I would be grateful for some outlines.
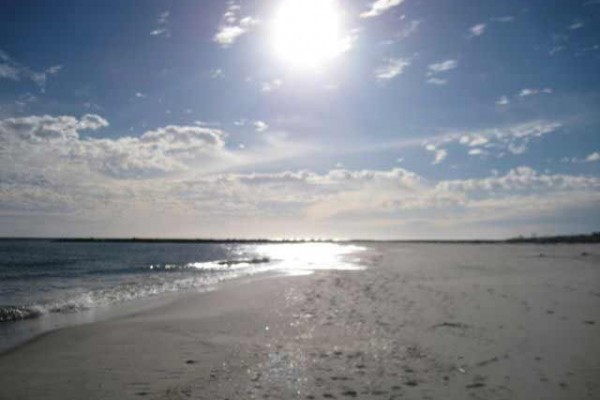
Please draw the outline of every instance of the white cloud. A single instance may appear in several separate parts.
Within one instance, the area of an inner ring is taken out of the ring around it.
[[[442,62],[431,64],[428,67],[430,74],[434,74],[443,72],[451,70],[457,68],[458,64],[459,63],[455,60],[450,59]]]
[[[164,11],[159,14],[157,18],[157,24],[156,28],[150,31],[150,35],[155,36],[163,36],[167,37],[170,36],[170,31],[168,27],[169,20],[170,16],[170,11]]]
[[[445,228],[450,232],[491,221],[491,226],[498,226],[497,221],[514,224],[517,219],[529,220],[542,216],[564,215],[574,209],[596,210],[600,202],[600,179],[593,177],[539,173],[528,167],[519,167],[502,174],[476,179],[430,181],[406,169],[374,170],[353,170],[338,168],[320,173],[305,170],[262,173],[233,173],[215,172],[206,167],[220,158],[234,156],[225,149],[225,134],[218,130],[199,127],[168,126],[146,132],[140,136],[125,136],[117,139],[81,137],[83,130],[99,129],[109,123],[99,116],[91,114],[80,118],[36,116],[0,120],[0,218],[25,214],[32,222],[32,233],[53,233],[39,230],[51,225],[54,230],[76,225],[82,229],[74,234],[89,234],[90,229],[96,234],[196,236],[202,235],[245,236],[256,235],[257,220],[264,235],[293,234],[298,226],[357,226],[356,230],[344,230],[349,236],[370,236],[384,230],[406,227],[410,222],[434,230],[437,237]],[[515,134],[537,135],[533,127],[515,129]],[[279,153],[280,148],[272,147],[265,154]],[[443,150],[439,146],[430,145],[431,152]],[[466,136],[465,144],[474,143],[470,134]],[[245,154],[253,149],[242,149],[239,154]],[[44,224],[50,217],[56,223]]]
[[[484,34],[487,26],[486,25],[485,23],[480,23],[471,27],[469,30],[471,36],[480,36]]]
[[[593,152],[586,157],[585,161],[588,162],[596,162],[600,161],[600,152]]]
[[[451,59],[436,63],[428,65],[428,70],[427,77],[428,75],[427,83],[438,85],[443,85],[447,83],[447,79],[438,77],[437,75],[454,69],[458,67],[458,61]]]
[[[511,16],[504,16],[502,17],[497,17],[491,18],[492,21],[506,23],[513,22],[515,21],[515,17]]]
[[[579,21],[575,21],[567,28],[570,30],[575,30],[583,28],[585,24],[583,22]]]
[[[468,152],[469,155],[484,155],[488,153],[484,150],[480,148],[473,148],[475,149],[470,149]]]
[[[421,20],[411,20],[401,29],[394,35],[394,40],[393,42],[401,41],[407,38],[416,32],[421,24]]]
[[[214,36],[213,40],[218,43],[221,47],[226,48],[234,44],[237,39],[248,32],[257,25],[258,25],[260,21],[254,17],[248,16],[243,17],[240,15],[241,11],[240,5],[234,3],[230,3],[222,17],[222,19],[218,31]]]
[[[403,73],[405,68],[410,65],[410,61],[406,59],[400,58],[393,58],[391,59],[387,59],[384,64],[380,66],[375,70],[374,75],[377,80],[388,80],[393,78]]]
[[[444,161],[447,156],[448,152],[444,149],[440,149],[435,152],[435,158],[433,164],[437,165]]]
[[[573,157],[563,157],[560,161],[563,163],[575,163],[573,164],[582,163],[592,163],[600,161],[600,152],[593,152],[583,158]]]
[[[205,121],[201,120],[197,120],[193,123],[199,126],[211,127],[219,126],[221,125],[220,122]]]
[[[226,76],[225,75],[222,69],[218,68],[216,69],[212,69],[210,72],[210,78],[213,79],[222,79]]]
[[[153,36],[168,36],[169,32],[168,29],[164,28],[157,28],[151,31],[150,30],[150,35]]]
[[[15,80],[15,81],[20,79],[20,75],[19,70],[15,67],[11,65],[7,64],[0,64],[0,78],[5,79]]]
[[[525,88],[520,91],[519,96],[520,97],[524,97],[536,95],[541,94],[550,94],[554,91],[550,88],[544,88],[540,89],[536,88]]]
[[[427,83],[437,85],[443,85],[447,84],[447,80],[445,79],[435,77],[431,77],[427,79]]]
[[[84,114],[77,124],[77,130],[97,130],[109,126],[109,124],[107,120],[97,115],[93,114]]]
[[[43,93],[44,92],[48,78],[57,74],[62,69],[62,65],[58,65],[50,67],[41,72],[37,72],[24,65],[17,62],[13,59],[4,51],[0,50],[0,79],[6,79],[16,81],[29,80],[35,83]]]
[[[600,179],[593,177],[566,175],[557,174],[553,175],[549,175],[541,174],[529,167],[525,166],[521,166],[510,170],[506,175],[479,179],[452,180],[438,183],[437,187],[444,190],[466,192],[470,193],[485,192],[495,192],[502,191],[506,192],[531,191],[542,191],[550,189],[555,190],[595,190],[600,188]]]
[[[278,78],[277,78],[270,81],[262,82],[261,84],[260,91],[264,93],[268,93],[276,90],[280,88],[283,84],[283,80]]]
[[[255,130],[260,133],[265,131],[269,128],[268,124],[267,124],[263,121],[258,120],[253,123]]]
[[[360,15],[361,18],[369,18],[378,16],[386,12],[392,8],[397,6],[401,4],[404,0],[377,0],[370,4],[370,10],[362,13]]]
[[[434,159],[432,163],[434,165],[436,165],[442,163],[446,158],[448,154],[447,150],[438,148],[436,145],[432,144],[427,144],[425,147],[426,150],[430,152],[434,152]]]
[[[34,95],[28,92],[27,93],[20,95],[16,103],[19,107],[24,107],[29,104],[34,103],[35,103],[40,99]]]
[[[520,98],[544,94],[553,94],[553,90],[550,88],[524,88],[516,95],[513,97],[522,97]],[[496,102],[496,104],[502,106],[510,104],[510,98],[507,96],[501,96]]]
[[[434,138],[429,139],[428,142],[433,147],[455,143],[471,148],[476,147],[481,148],[481,151],[473,152],[468,153],[472,155],[486,155],[494,153],[499,156],[506,152],[513,154],[521,154],[527,151],[529,145],[533,140],[556,131],[562,126],[562,123],[540,120],[499,128],[490,129],[468,133],[450,133]]]
[[[507,105],[511,102],[510,101],[507,96],[501,96],[496,102],[496,104],[502,106]]]
[[[223,47],[228,47],[236,41],[238,37],[246,33],[246,30],[239,26],[224,26],[220,28],[219,32],[215,35],[214,40],[218,43]]]
[[[484,145],[488,143],[489,143],[489,139],[481,135],[473,135],[468,145],[471,147],[480,146]]]
[[[493,175],[487,178],[443,181],[432,183],[411,172],[401,169],[386,171],[362,171],[363,178],[358,178],[350,171],[345,170],[337,171],[334,175],[351,177],[346,181],[331,178],[332,170],[325,176],[306,172],[301,176],[294,176],[298,187],[310,186],[318,191],[310,190],[309,216],[320,218],[359,216],[385,215],[385,219],[396,219],[396,223],[414,217],[422,222],[458,227],[462,223],[481,223],[485,221],[505,221],[515,218],[535,218],[541,215],[551,215],[560,210],[583,207],[592,209],[600,203],[600,179],[593,177],[583,177],[568,175],[552,175],[540,174],[528,167],[520,167],[511,170],[503,176]],[[285,192],[291,193],[295,190],[289,185]],[[291,174],[287,179],[294,179]]]
[[[6,144],[18,142],[29,143],[49,143],[57,140],[67,142],[79,139],[78,131],[88,129],[94,130],[108,125],[108,122],[99,116],[91,114],[87,114],[79,120],[73,117],[65,116],[52,117],[47,115],[43,116],[33,116],[0,120],[0,140]]]
[[[85,166],[90,171],[118,178],[143,178],[169,172],[180,171],[200,165],[206,166],[225,157],[223,134],[220,130],[194,126],[178,126],[172,125],[146,132],[139,137],[123,136],[116,139],[80,137],[80,131],[92,131],[108,126],[108,122],[98,115],[86,114],[79,119],[68,116],[34,116],[1,120],[0,125],[1,141],[5,150],[6,160],[17,159],[22,163],[35,157],[47,163],[54,163],[57,167],[66,162],[72,165]],[[24,165],[23,169],[31,169],[32,165]]]

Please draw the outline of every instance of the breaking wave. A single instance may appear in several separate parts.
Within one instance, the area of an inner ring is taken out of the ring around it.
[[[166,263],[144,264],[136,266],[126,262],[108,268],[103,264],[98,265],[94,264],[83,270],[53,268],[40,268],[31,277],[24,272],[18,273],[21,268],[5,273],[4,277],[10,276],[15,283],[16,291],[24,294],[20,298],[4,299],[5,305],[0,305],[0,323],[7,323],[38,318],[46,315],[74,313],[169,293],[207,290],[224,280],[270,271],[296,274],[325,269],[363,269],[359,264],[347,259],[347,256],[363,249],[357,246],[326,243],[307,243],[303,244],[273,244],[254,246],[237,246],[228,250],[230,258],[198,262]],[[31,297],[30,293],[38,293],[39,297]],[[32,301],[27,304],[21,300]]]

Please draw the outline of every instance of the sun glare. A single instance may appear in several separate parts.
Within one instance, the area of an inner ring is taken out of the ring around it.
[[[272,22],[272,43],[276,56],[292,66],[300,68],[320,68],[345,50],[346,42],[340,35],[340,13],[334,0],[282,0]]]

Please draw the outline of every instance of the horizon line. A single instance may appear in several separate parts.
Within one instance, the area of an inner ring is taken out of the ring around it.
[[[574,242],[572,241],[600,242],[600,231],[595,231],[588,233],[549,235],[533,235],[527,236],[521,235],[505,238],[459,238],[453,239],[431,238],[427,239],[423,238],[400,239],[352,238],[256,238],[221,238],[191,237],[187,238],[179,237],[142,237],[132,236],[128,237],[92,236],[0,236],[0,240],[4,241],[19,240],[46,240],[60,242],[133,242],[177,243],[307,243],[311,242],[330,243],[370,242],[393,243],[499,243],[561,241]]]

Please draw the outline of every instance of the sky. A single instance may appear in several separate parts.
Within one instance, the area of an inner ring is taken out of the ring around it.
[[[354,0],[52,1],[5,0],[0,3],[0,236],[71,237],[130,237],[462,239],[581,233],[600,230],[600,1],[592,0],[428,0]]]

